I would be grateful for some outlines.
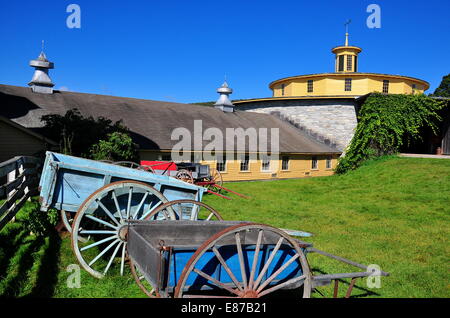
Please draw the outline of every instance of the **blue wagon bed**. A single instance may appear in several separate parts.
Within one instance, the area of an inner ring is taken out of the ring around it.
[[[385,271],[374,271],[369,267],[313,248],[312,244],[295,239],[285,231],[268,225],[238,221],[182,221],[154,220],[152,221],[132,221],[128,228],[128,243],[127,247],[130,258],[131,271],[138,286],[150,297],[201,298],[235,297],[240,298],[255,298],[275,296],[281,291],[289,291],[289,297],[310,297],[312,291],[319,287],[335,282],[333,296],[337,298],[340,279],[350,278],[351,282],[344,297],[350,297],[356,279],[372,276],[389,276]],[[313,275],[306,258],[309,253],[317,253],[363,270],[358,272]]]
[[[300,244],[283,231],[267,225],[233,221],[211,221],[207,222],[189,221],[142,221],[132,223],[129,228],[128,237],[128,252],[131,260],[132,272],[141,288],[150,296],[169,297],[234,297],[253,298],[265,296],[281,289],[300,289],[303,296],[308,297],[311,290],[311,276],[305,255],[308,244]],[[143,278],[152,286],[153,291],[144,288]]]
[[[54,208],[71,212],[76,212],[87,197],[100,188],[117,181],[132,180],[147,183],[153,187],[162,194],[169,201],[183,199],[189,199],[200,201],[206,189],[168,176],[153,174],[146,171],[129,168],[123,166],[66,155],[53,152],[47,152],[39,186],[41,199],[41,210],[46,211],[50,208]]]

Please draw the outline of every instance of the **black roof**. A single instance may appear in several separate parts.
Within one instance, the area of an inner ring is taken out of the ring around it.
[[[264,128],[268,129],[270,137],[270,128],[279,128],[279,151],[286,153],[312,153],[316,154],[325,153],[329,154],[341,152],[322,143],[307,135],[288,123],[281,120],[275,116],[253,112],[237,111],[228,114],[216,108],[196,105],[111,96],[63,91],[55,90],[53,94],[33,93],[29,87],[20,87],[0,84],[0,114],[27,128],[35,128],[42,127],[41,116],[48,114],[58,114],[63,115],[72,108],[77,108],[84,116],[103,117],[108,118],[114,121],[121,120],[130,130],[135,141],[139,144],[141,149],[156,150],[170,150],[179,140],[171,140],[171,134],[175,128],[183,127],[189,130],[192,135],[195,120],[202,120],[203,133],[207,128],[218,128],[225,137],[227,128],[259,129]],[[210,142],[204,141],[203,146]],[[228,142],[224,138],[224,143]]]

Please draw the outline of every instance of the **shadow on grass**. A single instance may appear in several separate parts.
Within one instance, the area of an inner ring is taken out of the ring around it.
[[[18,263],[13,267],[12,272],[7,278],[7,282],[3,292],[2,296],[9,297],[17,297],[19,294],[23,285],[26,281],[29,270],[32,268],[34,259],[33,258],[33,253],[39,250],[43,243],[44,243],[44,239],[38,237],[26,244],[29,244],[23,250],[19,250],[20,256]]]
[[[51,233],[49,237],[49,243],[41,259],[40,265],[37,273],[37,277],[35,285],[30,294],[26,297],[49,297],[53,296],[56,284],[58,280],[59,266],[58,267],[59,260],[59,256],[61,245],[61,239],[57,233]]]
[[[381,295],[368,289],[358,286],[358,282],[361,283],[363,278],[358,278],[356,281],[355,285],[353,287],[352,293],[349,298],[359,298],[371,296],[381,296]],[[339,283],[339,291],[341,291],[345,288],[345,293],[349,289],[350,283],[342,279],[338,279]],[[314,273],[324,274],[329,274],[317,268],[313,268],[310,270]],[[320,291],[320,289],[316,288],[315,291],[316,292],[323,297],[326,297]],[[361,294],[353,295],[354,291],[357,290],[362,292]],[[332,281],[333,286],[334,286],[334,282]],[[346,285],[346,287],[344,288],[342,287]],[[338,297],[340,293],[339,292]]]
[[[6,277],[9,264],[11,259],[17,251],[18,247],[18,243],[22,243],[23,239],[28,235],[27,232],[20,228],[17,228],[6,235],[1,237],[2,242],[0,242],[0,256],[1,254],[0,261],[0,277]]]

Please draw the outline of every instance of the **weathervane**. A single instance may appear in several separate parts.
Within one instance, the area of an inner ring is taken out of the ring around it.
[[[344,24],[346,28],[346,35],[345,46],[348,46],[348,34],[349,36],[348,32],[349,24],[351,23],[351,19],[348,19]]]

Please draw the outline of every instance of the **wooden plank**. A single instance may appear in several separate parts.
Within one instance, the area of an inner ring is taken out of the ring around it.
[[[8,175],[7,183],[0,186],[0,196],[7,196],[6,200],[0,207],[0,229],[2,229],[17,213],[31,196],[38,194],[39,174],[39,169],[41,165],[41,160],[34,157],[22,156],[13,158],[4,162],[0,163],[0,177]],[[17,172],[20,174],[16,177]]]
[[[29,192],[23,195],[18,202],[15,202],[13,206],[9,208],[7,212],[1,217],[0,222],[0,230],[13,218],[22,207],[28,199],[31,196],[36,194],[36,189],[34,189]]]
[[[18,160],[22,157],[15,157],[11,159],[4,162],[0,163],[0,177],[6,176],[8,173],[16,169],[18,165],[17,164]]]
[[[36,167],[41,165],[41,160],[37,158],[33,157],[25,156],[19,156],[0,163],[0,177],[2,177],[6,175],[10,172],[16,169],[21,166],[25,166],[26,168],[32,166]]]
[[[0,186],[0,196],[7,195],[5,194],[12,192],[10,191],[16,188],[23,182],[25,175],[26,174],[23,174],[19,176],[19,177],[12,181],[7,183],[4,185]]]

